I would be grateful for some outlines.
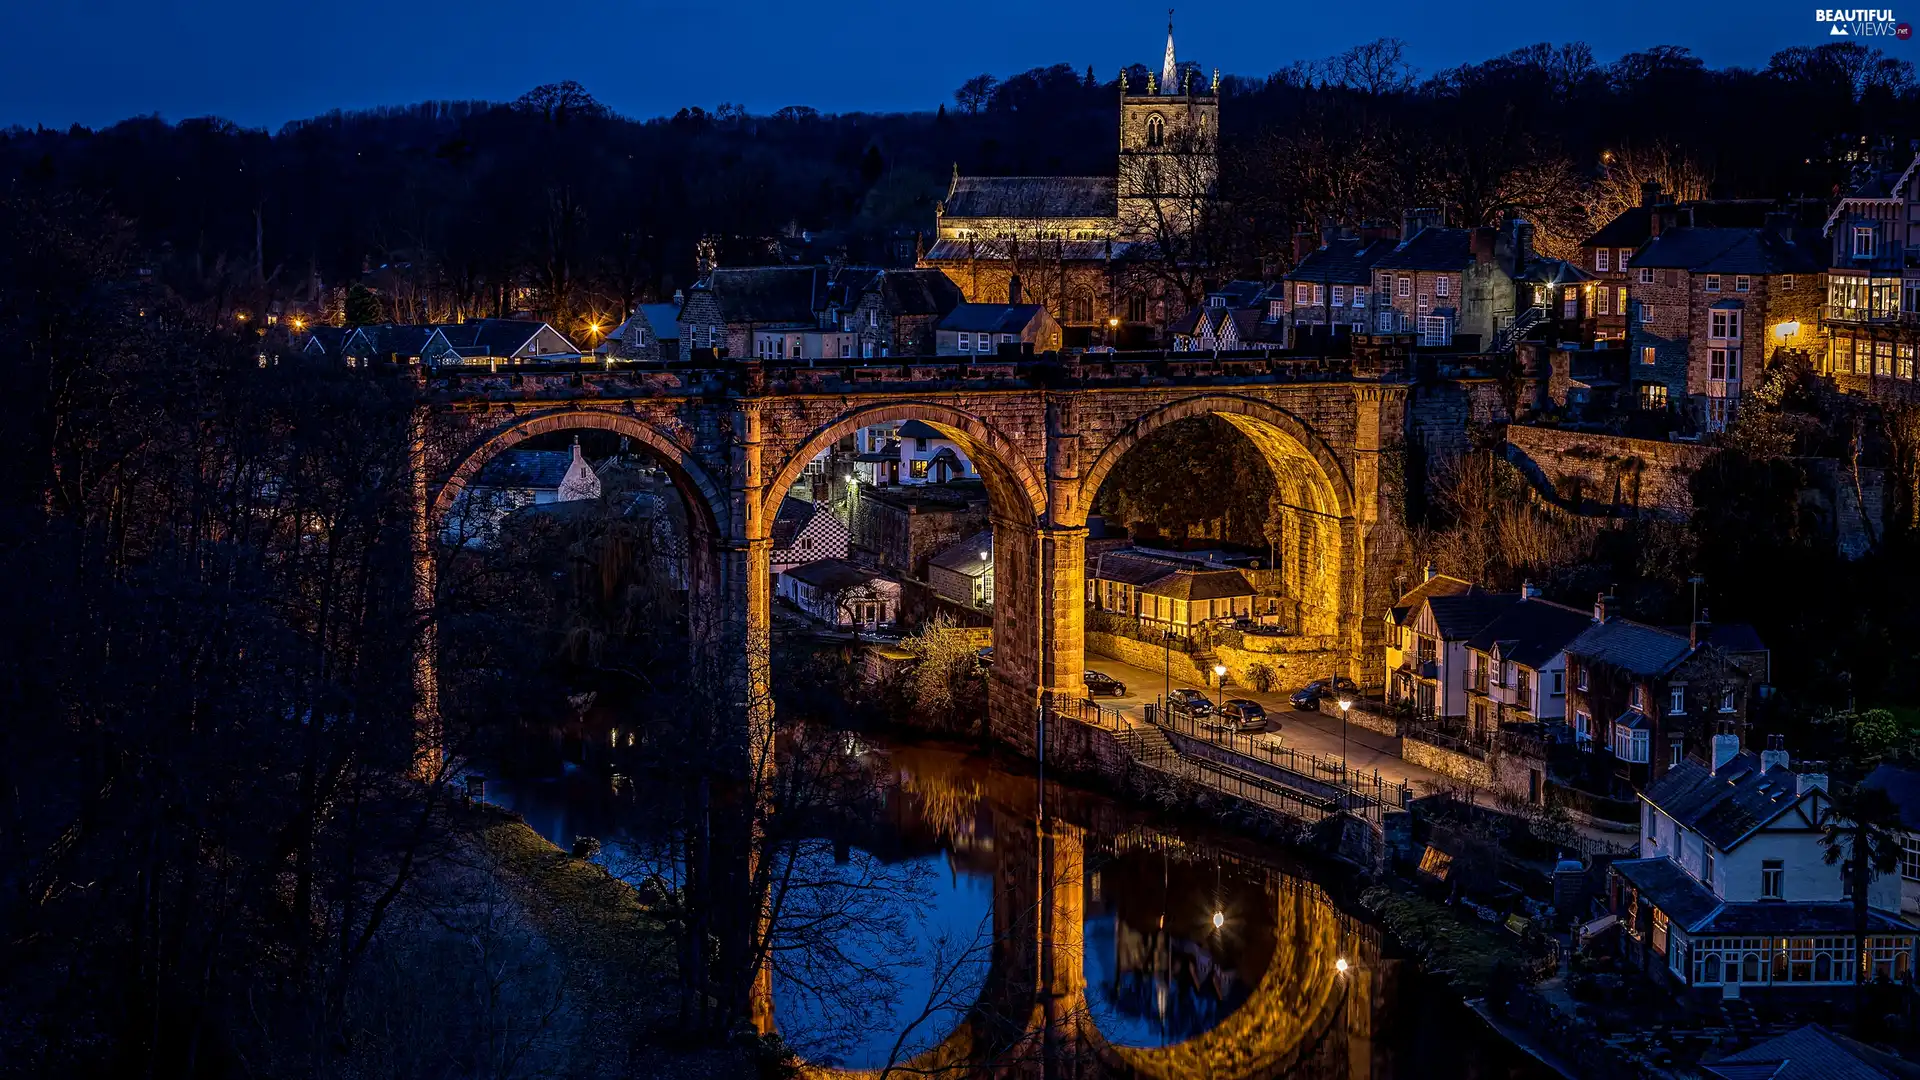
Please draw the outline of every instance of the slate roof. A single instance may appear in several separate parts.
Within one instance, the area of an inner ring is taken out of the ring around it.
[[[436,327],[452,347],[464,355],[510,357],[527,347],[542,330],[548,328],[547,324],[536,320],[486,319],[470,319],[461,324],[440,324]]]
[[[1381,239],[1369,242],[1356,238],[1335,238],[1309,254],[1283,276],[1282,281],[1340,284],[1369,284],[1376,264],[1396,247],[1395,240]]]
[[[1750,902],[1726,903],[1703,922],[1689,928],[1695,933],[1706,933],[1774,936],[1784,934],[1853,934],[1854,914],[1852,901],[1836,901]],[[1916,927],[1880,911],[1869,909],[1869,933],[1916,933]]]
[[[937,429],[922,421],[910,418],[902,423],[896,431],[899,438],[944,439],[948,438]]]
[[[572,460],[571,451],[543,451],[510,449],[497,454],[481,471],[475,482],[475,486],[514,488],[545,488],[558,489],[567,472]]]
[[[1266,287],[1261,282],[1244,280],[1233,280],[1211,291],[1207,296],[1222,296],[1226,298],[1228,307],[1243,307],[1255,304]]]
[[[339,358],[342,343],[349,331],[345,328],[322,325],[315,325],[310,331],[312,345],[316,345],[328,357]]]
[[[965,300],[961,290],[945,273],[936,269],[901,269],[880,271],[869,288],[878,288],[884,310],[893,315],[946,315]]]
[[[784,575],[811,586],[830,592],[838,592],[864,584],[881,576],[878,571],[856,565],[841,559],[826,559],[799,565],[782,571]]]
[[[817,504],[788,495],[782,501],[770,529],[773,549],[779,550],[791,547],[798,535],[818,509]]]
[[[1618,667],[1637,675],[1656,676],[1669,672],[1691,653],[1692,646],[1688,636],[1614,617],[1601,624],[1592,625],[1566,647],[1569,653]]]
[[[1683,826],[1693,830],[1722,850],[1731,849],[1750,833],[1782,815],[1802,799],[1796,792],[1797,778],[1791,770],[1777,767],[1762,772],[1759,757],[1749,751],[1740,753],[1716,772],[1691,758],[1672,767],[1643,791],[1642,798]]]
[[[1065,261],[1104,261],[1110,257],[1117,260],[1130,256],[1137,245],[1144,251],[1150,251],[1149,246],[1120,241],[1092,240],[1056,240],[943,239],[938,241],[925,253],[926,260],[956,262],[971,259],[1003,259],[1013,257],[1017,253],[1029,258],[1045,257]]]
[[[706,280],[695,287],[711,294],[718,303],[723,321],[731,323],[794,324],[817,325],[816,313],[825,307],[830,279],[825,266],[764,266],[714,269]]]
[[[1864,786],[1884,790],[1899,808],[1902,821],[1909,829],[1920,830],[1920,770],[1905,768],[1889,763],[1883,763],[1875,768],[1863,781]]]
[[[1467,592],[1475,587],[1471,582],[1444,574],[1435,574],[1401,596],[1389,613],[1396,623],[1404,623],[1409,615],[1418,609],[1422,602],[1431,596],[1452,595]]]
[[[1487,593],[1473,586],[1460,594],[1431,596],[1427,601],[1442,639],[1447,641],[1466,640],[1473,637],[1508,608],[1519,601],[1519,593]]]
[[[1478,633],[1467,642],[1467,648],[1490,653],[1496,642],[1500,644],[1502,657],[1529,668],[1538,669],[1564,650],[1569,643],[1593,625],[1590,612],[1534,598],[1525,598],[1501,611]]]
[[[1010,305],[975,303],[962,303],[952,308],[939,322],[938,329],[951,331],[1004,333],[1015,334],[1022,333],[1045,311],[1041,305],[1033,304]]]
[[[1142,592],[1185,601],[1195,601],[1256,595],[1255,591],[1239,570],[1213,570],[1177,569],[1172,573],[1143,587]]]
[[[1611,865],[1613,870],[1639,890],[1644,898],[1665,913],[1671,921],[1689,929],[1712,916],[1722,905],[1721,900],[1677,863],[1665,857],[1614,860]]]
[[[1677,204],[1678,212],[1691,216],[1693,227],[1749,228],[1763,226],[1768,215],[1781,208],[1774,200],[1751,199],[1747,200],[1701,200]],[[1635,206],[1625,210],[1583,242],[1582,247],[1638,247],[1651,239],[1653,207]]]
[[[1579,283],[1596,280],[1598,275],[1589,272],[1580,266],[1562,259],[1536,258],[1528,263],[1516,277],[1517,281],[1539,284],[1556,284]]]
[[[1175,563],[1143,554],[1134,550],[1104,552],[1100,557],[1095,569],[1095,578],[1139,587],[1143,587],[1180,569]]]
[[[969,537],[933,556],[929,564],[972,577],[981,576],[992,567],[992,548],[993,534],[991,530],[984,530]],[[988,558],[984,560],[979,556],[982,551],[988,553]]]
[[[1231,322],[1233,329],[1231,340],[1243,343],[1258,343],[1266,339],[1268,326],[1264,322],[1264,314],[1259,308],[1238,308],[1202,306],[1190,309],[1169,329],[1172,334],[1199,338],[1203,331],[1217,341],[1228,340],[1227,324]]]
[[[1447,271],[1462,270],[1474,261],[1471,230],[1428,226],[1404,243],[1380,257],[1374,265],[1376,269]]]
[[[1770,228],[1743,228],[1682,227],[1665,231],[1648,242],[1632,259],[1633,268],[1676,268],[1698,273],[1749,274],[1810,273],[1824,270],[1829,249],[1815,231],[1794,230],[1792,243]]]
[[[637,313],[644,321],[647,327],[658,341],[678,341],[679,333],[677,318],[680,307],[670,304],[649,304],[639,305]]]
[[[1117,180],[1113,177],[956,177],[951,191],[944,204],[944,218],[1112,218],[1117,216]]]
[[[1707,1075],[1726,1080],[1911,1080],[1920,1076],[1920,1067],[1830,1031],[1818,1024],[1809,1024],[1700,1066]]]

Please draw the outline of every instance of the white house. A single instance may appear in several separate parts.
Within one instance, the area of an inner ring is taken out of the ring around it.
[[[845,559],[848,553],[850,535],[847,523],[828,506],[789,496],[782,501],[771,528],[772,550],[770,559],[772,572],[777,575],[799,565],[824,559]]]
[[[577,438],[569,451],[506,450],[498,455],[483,468],[474,482],[458,494],[448,514],[443,533],[446,543],[475,547],[491,546],[502,522],[509,515],[527,507],[596,499],[601,495],[601,480],[584,458]]]
[[[1542,600],[1536,587],[1524,584],[1518,601],[1506,607],[1467,642],[1466,693],[1470,733],[1479,738],[1490,736],[1504,722],[1564,721],[1567,715],[1566,647],[1592,625],[1591,612]]]
[[[1389,702],[1408,701],[1420,714],[1456,717],[1468,715],[1467,681],[1468,643],[1501,613],[1520,599],[1517,593],[1489,593],[1470,582],[1438,573],[1429,565],[1422,583],[1403,595],[1385,615],[1387,690]]]
[[[977,479],[979,474],[970,460],[956,443],[931,426],[919,420],[907,420],[898,427],[898,448],[900,464],[895,483],[910,485]]]
[[[1613,862],[1610,873],[1610,904],[1620,923],[1626,955],[1650,975],[1680,987],[1735,997],[1747,992],[1804,990],[1822,997],[1855,980],[1854,909],[1840,865],[1826,863],[1820,839],[1831,810],[1824,774],[1792,772],[1788,752],[1776,746],[1758,755],[1740,751],[1736,735],[1715,736],[1710,764],[1691,759],[1673,767],[1643,791],[1640,858]],[[1870,886],[1869,977],[1910,983],[1920,929],[1899,920],[1900,880],[1883,874]]]
[[[898,583],[883,577],[878,571],[858,566],[841,559],[827,559],[794,566],[780,574],[777,580],[777,594],[807,614],[834,627],[873,629],[891,626],[897,614],[900,592]]]
[[[1901,911],[1910,917],[1920,916],[1920,770],[1882,763],[1862,781],[1866,786],[1884,790],[1899,809],[1903,825],[1902,852],[1899,874],[1901,881]]]

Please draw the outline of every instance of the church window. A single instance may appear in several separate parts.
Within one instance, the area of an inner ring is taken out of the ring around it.
[[[1164,137],[1164,122],[1158,114],[1149,115],[1146,125],[1146,139],[1148,147],[1158,147],[1162,145]]]
[[[1137,292],[1130,295],[1128,302],[1128,322],[1142,323],[1147,320],[1147,299],[1143,294]]]
[[[1070,318],[1072,322],[1079,324],[1091,323],[1093,319],[1093,302],[1091,296],[1085,293],[1079,293],[1072,298]]]

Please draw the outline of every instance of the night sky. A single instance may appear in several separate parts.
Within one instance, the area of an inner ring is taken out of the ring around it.
[[[731,100],[763,113],[788,104],[809,104],[825,111],[933,109],[965,78],[983,71],[1002,76],[1047,63],[1093,64],[1102,80],[1129,61],[1158,65],[1166,14],[1162,0],[976,0],[968,4],[897,0],[742,0],[731,4],[548,0],[334,0],[326,3],[244,0],[10,0],[0,18],[9,47],[0,69],[0,124],[104,125],[131,115],[157,113],[170,120],[211,114],[262,127],[326,111],[440,99],[510,100],[535,84],[573,77],[620,113],[642,118]],[[1687,46],[1713,66],[1760,65],[1778,48],[1828,41],[1811,3],[1761,0],[1736,5],[1627,0],[1590,4],[1407,0],[1294,0],[1276,4],[1188,4],[1175,17],[1181,56],[1231,73],[1260,74],[1385,35],[1408,41],[1413,63],[1426,73],[1540,41],[1586,41],[1602,62],[1657,43]],[[1920,41],[1870,40],[1896,56],[1920,60]]]

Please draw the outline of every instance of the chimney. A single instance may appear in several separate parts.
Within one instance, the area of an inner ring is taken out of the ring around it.
[[[672,302],[676,305],[680,305],[684,304],[684,294],[682,290],[677,289],[673,295]]]
[[[1497,230],[1490,227],[1481,227],[1472,230],[1472,249],[1476,262],[1482,265],[1492,264],[1496,258]]]
[[[1662,192],[1662,185],[1656,181],[1646,181],[1641,184],[1640,206],[1646,208],[1658,206],[1664,203],[1665,199]]]
[[[1425,564],[1423,581],[1432,581],[1437,575],[1436,569],[1432,561]]]
[[[1437,227],[1444,219],[1442,211],[1436,208],[1415,208],[1404,211],[1400,239],[1402,243],[1410,240],[1422,230],[1429,227]]]
[[[1295,233],[1293,240],[1293,252],[1296,263],[1303,260],[1316,249],[1317,240],[1315,234],[1310,231],[1303,230]]]
[[[1597,595],[1593,608],[1593,621],[1597,623],[1604,623],[1608,617],[1608,608],[1614,598],[1606,592],[1602,592]]]
[[[1767,735],[1767,747],[1760,754],[1761,769],[1763,773],[1774,768],[1791,769],[1791,759],[1789,753],[1784,747],[1784,736],[1779,734]]]
[[[1697,619],[1690,626],[1690,644],[1697,649],[1709,639],[1711,631],[1711,626],[1708,609],[1702,608]]]
[[[1331,241],[1339,235],[1339,229],[1329,220],[1323,222],[1320,231],[1320,247],[1330,246]]]
[[[1740,741],[1737,735],[1729,733],[1721,733],[1713,736],[1711,747],[1712,751],[1712,770],[1716,775],[1740,753]]]
[[[1802,795],[1811,790],[1819,790],[1824,792],[1828,790],[1828,776],[1824,773],[1805,772],[1796,774],[1796,797]]]
[[[1515,270],[1522,270],[1535,256],[1534,244],[1535,228],[1531,222],[1521,218],[1514,218],[1511,224],[1512,232],[1512,255]]]
[[[1022,293],[1022,284],[1018,274],[1014,274],[1009,277],[1008,292],[1008,305],[1017,306],[1023,304]]]
[[[1679,223],[1679,214],[1677,208],[1669,203],[1663,203],[1653,209],[1649,222],[1650,236],[1659,237],[1663,232],[1677,227]]]
[[[1780,240],[1789,243],[1794,241],[1795,216],[1788,212],[1774,211],[1767,214],[1764,220],[1764,230]]]
[[[1522,599],[1538,599],[1541,595],[1541,590],[1530,579],[1523,582],[1520,590]]]

